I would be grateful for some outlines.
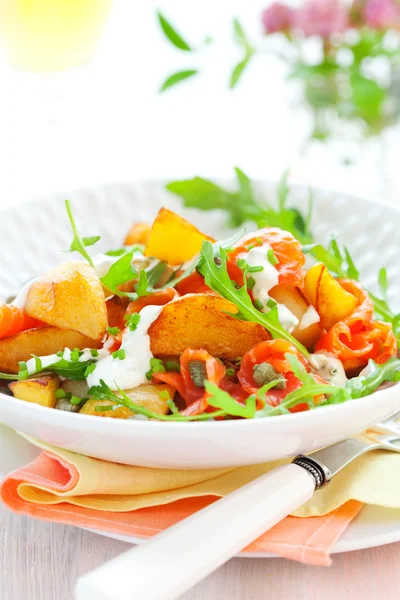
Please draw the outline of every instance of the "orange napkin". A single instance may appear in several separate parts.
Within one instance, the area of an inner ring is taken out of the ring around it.
[[[224,479],[230,482],[241,479],[240,473],[244,469],[223,469],[199,472],[165,471],[113,464],[74,454],[36,441],[35,444],[48,447],[38,458],[31,463],[9,474],[2,483],[0,490],[2,500],[14,512],[47,521],[51,521],[126,535],[148,538],[154,535],[213,502],[224,493],[207,493],[205,489],[212,489],[210,482]],[[350,500],[324,516],[301,518],[289,516],[248,546],[243,552],[272,553],[308,564],[327,566],[331,563],[329,552],[333,545],[362,507],[362,502]],[[183,487],[173,489],[164,487],[168,475],[176,480],[188,478]],[[136,483],[141,486],[138,497],[132,496],[132,488]],[[261,467],[248,467],[252,479]],[[150,494],[156,480],[158,487]],[[128,510],[124,510],[124,503],[130,505]],[[133,510],[131,506],[146,506]]]

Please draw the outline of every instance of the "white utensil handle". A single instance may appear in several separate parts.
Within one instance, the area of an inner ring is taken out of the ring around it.
[[[316,481],[304,468],[290,463],[262,476],[166,530],[141,546],[132,549],[80,578],[76,587],[76,600],[172,600],[193,586],[313,496]]]

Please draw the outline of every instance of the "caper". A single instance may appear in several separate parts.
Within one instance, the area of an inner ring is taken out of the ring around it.
[[[204,382],[207,378],[206,368],[204,362],[200,360],[192,360],[188,362],[188,368],[190,376],[194,385],[199,388],[204,387]]]
[[[278,383],[273,387],[278,390],[282,390],[286,388],[286,380],[283,374],[279,372],[268,362],[263,362],[265,363],[256,364],[253,369],[253,376],[254,380],[258,387],[261,387],[275,380],[278,380]]]

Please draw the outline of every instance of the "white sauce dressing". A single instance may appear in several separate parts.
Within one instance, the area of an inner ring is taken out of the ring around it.
[[[317,374],[326,381],[328,381],[334,385],[340,387],[344,387],[348,379],[347,378],[343,365],[339,359],[327,353],[319,352],[310,355],[309,363],[312,368],[312,371]]]
[[[43,369],[59,361],[63,358],[66,360],[71,361],[71,351],[68,347],[63,352],[63,356],[61,357],[54,354],[43,356],[39,357]],[[77,362],[84,362],[89,360],[93,360],[97,361],[104,358],[109,355],[108,349],[104,348],[99,350],[98,351],[98,356],[94,358],[91,354],[90,349],[85,349],[82,351],[83,353],[79,358]],[[35,373],[36,369],[36,362],[34,357],[26,361],[28,371],[29,375]]]
[[[39,278],[34,278],[23,285],[23,286],[20,290],[17,295],[12,302],[13,305],[16,306],[21,309],[24,309],[29,291],[32,285]]]
[[[299,328],[299,330],[303,330],[306,329],[312,325],[316,323],[320,322],[320,317],[315,309],[312,305],[310,305],[307,310],[302,317],[300,321]]]
[[[151,324],[157,319],[163,308],[162,306],[149,305],[143,308],[140,314],[140,321],[135,331],[130,331],[129,328],[125,331],[122,338],[121,349],[125,350],[125,358],[121,360],[110,355],[97,362],[95,370],[88,376],[87,381],[89,387],[99,385],[101,378],[112,390],[133,388],[147,382],[146,373],[150,367],[150,360],[153,356],[150,347],[150,338],[148,334],[148,330]]]
[[[255,300],[259,300],[263,306],[261,312],[267,313],[270,309],[266,305],[270,297],[268,292],[279,283],[279,274],[276,268],[270,262],[267,257],[268,252],[271,248],[268,243],[252,248],[248,253],[240,254],[237,258],[243,258],[247,262],[249,266],[256,267],[263,267],[262,271],[249,273],[255,282],[252,292]],[[286,330],[290,332],[298,325],[299,321],[285,305],[277,303],[279,321]]]

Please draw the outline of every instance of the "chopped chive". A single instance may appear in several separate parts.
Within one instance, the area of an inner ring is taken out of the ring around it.
[[[92,357],[98,357],[99,355],[99,353],[97,349],[90,349],[90,353]]]
[[[55,397],[58,399],[66,398],[66,391],[65,393],[64,389],[61,388],[55,391]]]
[[[114,409],[114,405],[99,405],[95,407],[95,411],[98,412],[106,412]]]
[[[261,311],[264,307],[262,302],[258,299],[254,300],[254,305],[257,310]]]
[[[264,245],[263,244],[263,242],[261,238],[261,237],[257,237],[256,240],[257,244],[260,246]]]
[[[250,291],[251,290],[254,288],[255,284],[256,283],[254,278],[253,277],[249,277],[247,281],[247,287]]]
[[[164,400],[166,400],[170,399],[170,395],[168,391],[166,390],[162,390],[158,392],[159,397]]]
[[[80,404],[82,399],[81,398],[74,395],[72,395],[69,401],[71,402],[69,403],[75,406],[76,406]]]
[[[253,243],[251,244],[247,247],[248,252],[249,251],[252,250],[256,245],[257,244]]]
[[[235,370],[232,368],[227,368],[226,371],[226,375],[229,376],[234,376],[235,374]]]
[[[41,359],[37,356],[33,355],[33,356],[35,360],[35,371],[38,371],[42,370],[42,364]]]
[[[73,351],[72,351],[70,355],[70,358],[71,362],[78,362],[80,357],[79,352]]]
[[[266,306],[270,308],[271,309],[276,307],[277,306],[277,302],[274,300],[270,298],[267,303]]]
[[[249,266],[248,268],[248,272],[252,273],[261,272],[264,270],[264,267],[260,265],[261,266]]]
[[[123,360],[126,356],[126,353],[124,349],[122,348],[120,348],[120,349],[112,353],[112,357],[115,359]]]
[[[120,329],[117,327],[108,327],[107,330],[108,334],[112,336],[115,336],[119,334],[120,333]]]
[[[85,368],[84,377],[86,378],[96,369],[96,365],[97,364],[93,363],[89,365],[88,365],[86,369]]]
[[[242,358],[243,357],[238,356],[240,357],[236,357],[235,362],[235,364],[239,366],[241,364]]]
[[[125,316],[126,324],[128,328],[129,326],[130,331],[135,331],[140,321],[140,314],[138,313],[133,313],[133,314]]]
[[[58,351],[56,354],[57,357],[63,358],[63,353],[64,355],[63,351]]]
[[[146,377],[149,381],[151,381],[153,373],[153,370],[151,369],[145,373]]]
[[[267,258],[271,265],[275,266],[279,261],[277,259],[272,249],[273,248],[269,248],[267,252]]]
[[[172,413],[175,414],[179,413],[179,411],[174,401],[170,398],[171,399],[168,399],[166,403]]]
[[[247,269],[248,267],[248,265],[245,259],[240,258],[237,260],[237,264],[240,270],[241,269],[243,271]]]

